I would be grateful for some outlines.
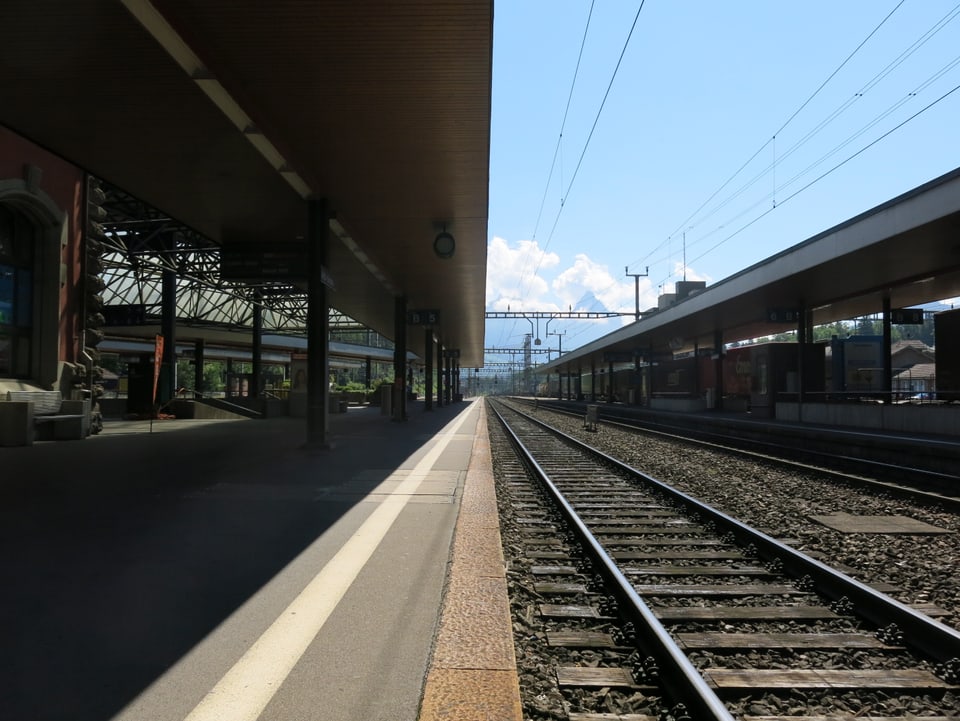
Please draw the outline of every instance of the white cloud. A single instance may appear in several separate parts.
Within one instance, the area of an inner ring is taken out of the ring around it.
[[[635,298],[636,288],[634,279],[629,277],[614,277],[605,265],[594,262],[585,254],[578,254],[573,265],[558,275],[552,283],[553,290],[559,297],[564,309],[571,307],[575,310],[634,312],[636,308]],[[653,291],[648,278],[640,278],[640,309],[643,310],[656,303],[656,295]],[[632,321],[632,317],[626,317],[627,322]],[[594,299],[602,306],[598,307]]]
[[[551,329],[565,328],[566,337],[563,343],[579,344],[634,321],[637,282],[633,277],[611,273],[606,265],[595,262],[585,252],[574,256],[573,264],[561,270],[561,257],[555,253],[544,252],[535,241],[520,241],[513,244],[503,238],[495,236],[488,247],[486,297],[487,311],[609,311],[625,313],[621,318],[556,323]],[[641,276],[639,280],[640,312],[657,307],[658,290],[649,277]],[[495,324],[491,342],[503,345],[513,341],[503,339],[503,333],[526,333],[526,328],[519,331],[512,325],[502,331]],[[686,273],[686,280],[711,282],[711,278],[688,267]],[[674,278],[683,278],[683,264],[679,261],[674,269]],[[663,285],[659,292],[674,292],[674,284]],[[547,327],[541,324],[540,330],[546,333]]]
[[[558,255],[541,250],[537,242],[526,240],[517,242],[513,248],[507,240],[495,236],[489,246],[487,258],[486,300],[488,310],[506,311],[509,305],[510,310],[559,310],[555,303],[545,297],[549,291],[549,285],[539,272],[558,266],[560,259]]]

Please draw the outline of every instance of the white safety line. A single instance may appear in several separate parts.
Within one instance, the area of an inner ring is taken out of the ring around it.
[[[400,484],[385,498],[351,537],[261,636],[188,715],[184,721],[255,721],[259,716],[312,642],[362,569],[441,454],[471,414],[467,409],[438,433],[439,440]]]

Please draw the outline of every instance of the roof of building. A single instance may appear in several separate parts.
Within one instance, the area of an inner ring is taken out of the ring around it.
[[[935,349],[918,339],[906,339],[897,341],[891,344],[891,354],[895,356],[900,353],[910,350],[930,358],[932,362],[935,358]]]
[[[674,353],[716,347],[718,335],[724,344],[798,329],[799,312],[803,311],[815,326],[880,312],[887,302],[891,308],[906,308],[960,294],[960,168],[825,231],[682,300],[538,368],[546,372],[593,365],[601,366],[611,357]]]
[[[894,378],[901,380],[908,379],[931,380],[936,378],[936,363],[920,363],[894,373]]]

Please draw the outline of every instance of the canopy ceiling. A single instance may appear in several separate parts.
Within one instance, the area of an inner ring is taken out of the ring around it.
[[[462,365],[482,365],[489,161],[492,31],[492,1],[290,0],[5,0],[0,6],[0,123],[136,196],[220,244],[242,241],[288,242],[307,237],[306,197],[325,198],[336,217],[327,264],[334,287],[329,300],[338,310],[393,338],[394,296],[406,296],[408,308],[440,309],[439,334],[447,348],[460,348]],[[456,237],[456,255],[444,261],[433,254],[432,239],[444,228]]]

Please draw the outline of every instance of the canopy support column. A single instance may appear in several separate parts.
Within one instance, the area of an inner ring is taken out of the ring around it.
[[[882,390],[886,392],[886,398],[887,402],[892,402],[893,398],[893,374],[891,350],[892,342],[891,313],[891,301],[889,295],[883,296],[882,313],[882,353],[883,365]]]
[[[723,331],[720,329],[716,329],[714,339],[714,347],[715,359],[714,364],[715,386],[715,409],[723,410],[724,385],[724,377],[723,358],[724,354]]]
[[[175,271],[165,268],[162,272],[161,289],[161,332],[164,344],[161,362],[161,371],[158,385],[157,402],[161,407],[174,397],[177,385],[176,370],[176,326],[177,276]]]
[[[395,323],[394,378],[393,420],[398,421],[407,420],[406,408],[407,384],[406,361],[407,361],[406,312],[407,302],[404,296],[395,297]]]
[[[424,354],[425,364],[424,375],[425,387],[424,391],[425,395],[425,411],[433,411],[433,394],[434,390],[433,367],[433,327],[426,327],[424,333]]]
[[[442,340],[438,335],[437,342],[437,406],[440,407],[444,406],[444,402],[443,395],[444,391],[443,376],[443,356],[444,358]]]
[[[802,405],[805,400],[807,365],[805,361],[807,353],[808,333],[808,315],[804,301],[799,304],[798,321],[798,329],[797,334],[799,359],[798,360],[798,402]]]
[[[204,390],[204,367],[205,343],[203,339],[196,339],[194,345],[194,378],[195,398],[201,398]]]
[[[257,398],[261,395],[262,362],[263,308],[261,291],[258,289],[254,291],[252,302],[252,376],[250,380],[248,395],[253,398]]]
[[[329,385],[328,374],[328,318],[329,312],[327,288],[323,281],[328,248],[329,226],[329,213],[326,199],[307,200],[308,220],[308,297],[307,320],[308,349],[307,360],[307,447],[328,448],[329,421],[328,414]]]

